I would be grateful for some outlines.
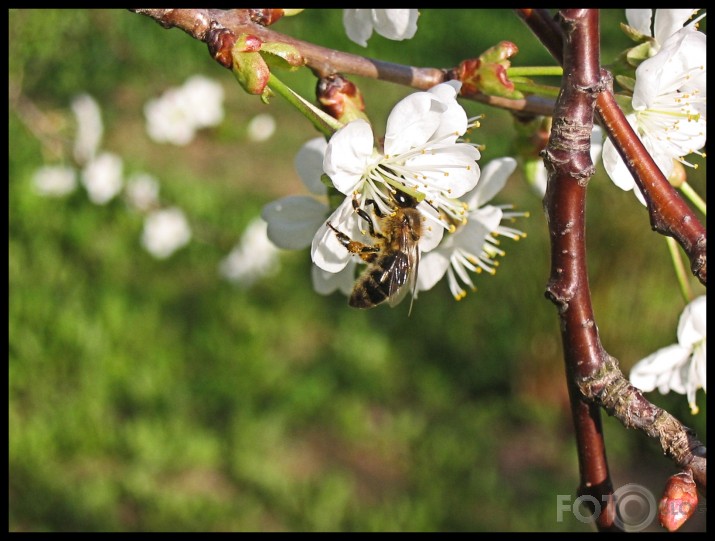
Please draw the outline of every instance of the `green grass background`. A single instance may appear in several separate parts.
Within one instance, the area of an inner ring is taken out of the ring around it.
[[[229,72],[208,58],[206,47],[176,29],[167,31],[145,17],[122,10],[10,10],[9,15],[9,75],[11,83],[69,135],[72,119],[68,104],[80,91],[92,94],[100,104],[105,125],[103,148],[122,155],[126,173],[148,171],[160,180],[162,201],[185,210],[195,235],[191,243],[166,261],[154,260],[139,244],[143,220],[118,199],[105,206],[92,205],[81,188],[64,199],[43,198],[33,191],[32,174],[48,158],[44,148],[11,105],[9,115],[9,525],[10,531],[489,531],[592,531],[568,513],[557,521],[557,495],[573,495],[578,484],[578,467],[567,399],[556,309],[543,297],[549,270],[548,236],[540,201],[515,174],[496,202],[512,203],[532,216],[515,224],[529,235],[517,243],[505,238],[499,273],[477,278],[478,291],[456,304],[444,283],[421,295],[408,319],[406,306],[353,312],[339,294],[322,298],[311,290],[309,252],[283,252],[279,273],[243,290],[219,278],[217,266],[264,204],[286,194],[305,193],[292,165],[296,151],[317,133],[278,97],[267,106],[242,91]],[[648,215],[632,194],[616,189],[601,170],[590,184],[587,214],[590,284],[602,342],[627,371],[638,359],[673,341],[682,304],[664,240],[650,230]],[[351,52],[407,64],[448,68],[505,38],[520,46],[513,65],[554,64],[535,38],[509,10],[423,10],[415,39],[396,43],[373,35],[366,50],[345,39],[340,10],[315,10],[276,23],[276,30]],[[153,143],[145,133],[142,104],[197,72],[216,79],[226,88],[225,121],[182,148]],[[604,423],[614,486],[639,482],[657,495],[674,468],[654,442],[606,417]],[[486,143],[483,162],[508,153],[513,129],[509,114],[464,101],[468,115],[487,114],[473,140]],[[378,132],[392,106],[411,90],[384,82],[357,79]],[[700,391],[701,415],[692,416],[683,397],[655,394],[650,399],[674,413],[705,440],[705,399]],[[604,10],[602,18],[604,63],[629,44],[618,28],[623,12]],[[277,134],[266,143],[249,142],[245,123],[258,112],[271,112],[280,124]],[[283,77],[310,99],[316,80],[306,71]],[[705,163],[690,180],[704,195]],[[687,528],[704,528],[703,512]]]

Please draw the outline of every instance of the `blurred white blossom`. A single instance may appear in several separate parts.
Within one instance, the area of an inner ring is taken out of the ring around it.
[[[221,123],[224,117],[223,103],[224,97],[224,91],[221,84],[206,77],[199,75],[191,76],[179,89],[191,114],[194,125],[197,129],[215,126]]]
[[[398,41],[412,38],[417,30],[417,21],[419,14],[418,9],[343,9],[343,23],[349,39],[363,47],[367,47],[367,40],[371,37],[373,30],[385,38]]]
[[[77,177],[76,171],[71,167],[67,166],[42,166],[36,170],[33,176],[33,181],[35,189],[40,195],[52,197],[60,197],[70,193],[76,189],[77,183],[76,177]]]
[[[96,204],[102,205],[107,203],[119,193],[122,188],[123,182],[122,174],[123,170],[123,164],[120,157],[112,153],[104,152],[89,162],[82,171],[82,182],[86,189],[90,200]]]
[[[159,98],[150,100],[145,104],[144,111],[146,119],[146,128],[149,135],[156,142],[166,142],[180,146],[184,146],[193,140],[196,130],[207,127],[217,125],[224,119],[223,104],[224,95],[223,88],[220,84],[202,76],[194,76],[187,80],[185,84],[180,87],[170,88]]]
[[[76,119],[77,125],[77,131],[74,144],[74,157],[77,162],[81,164],[85,164],[94,158],[99,148],[103,132],[103,125],[99,106],[95,100],[89,94],[81,94],[72,101],[71,107]]]
[[[256,142],[261,142],[267,140],[274,134],[276,127],[276,122],[273,116],[267,113],[262,113],[253,117],[249,122],[247,128],[247,135],[249,140]]]
[[[275,274],[279,268],[279,251],[267,237],[267,224],[262,218],[257,218],[250,222],[243,234],[240,241],[219,265],[219,273],[228,280],[245,287],[249,287],[257,280],[264,276]]]
[[[191,231],[187,220],[182,210],[175,207],[152,211],[145,217],[144,227],[141,240],[142,244],[149,253],[159,259],[165,259],[177,250],[187,244],[191,238]]]
[[[673,391],[677,393],[686,395],[693,415],[699,411],[695,401],[696,391],[700,388],[706,391],[706,296],[702,295],[690,302],[681,314],[677,330],[677,343],[660,349],[637,363],[630,372],[630,380],[633,385],[646,392],[657,389],[663,394]]]
[[[127,185],[125,190],[125,194],[127,201],[131,207],[139,211],[146,212],[157,206],[159,202],[158,196],[159,192],[159,184],[155,177],[147,173],[134,173],[127,181]]]

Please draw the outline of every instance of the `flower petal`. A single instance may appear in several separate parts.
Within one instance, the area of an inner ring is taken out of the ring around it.
[[[323,137],[318,137],[306,142],[297,153],[294,162],[295,169],[303,182],[311,193],[318,195],[325,195],[327,191],[325,186],[320,179],[323,172],[323,162],[328,143]]]
[[[442,116],[448,107],[428,92],[417,92],[409,95],[397,103],[389,115],[387,122],[384,146],[385,154],[390,156],[400,154],[416,147],[422,146],[429,141],[439,127],[442,120]]]
[[[442,250],[437,250],[424,254],[421,258],[418,271],[417,282],[417,290],[424,291],[431,289],[445,274],[450,263],[449,258]]]
[[[323,169],[333,182],[335,188],[345,195],[351,195],[361,180],[363,175],[372,159],[374,141],[372,129],[369,123],[364,120],[359,119],[351,122],[336,132],[331,138],[327,146],[323,163]]]
[[[440,125],[433,138],[442,138],[450,133],[455,137],[452,141],[456,140],[456,135],[463,135],[466,131],[468,127],[468,120],[466,112],[458,102],[457,97],[461,88],[461,82],[452,80],[434,86],[427,91],[433,95],[443,103],[447,108],[445,112],[441,117]]]
[[[651,24],[653,12],[653,9],[626,9],[626,18],[629,26],[630,26],[646,36],[652,36]]]
[[[267,204],[263,208],[261,216],[268,224],[267,231],[268,238],[279,248],[290,249],[302,249],[308,247],[316,231],[323,223],[329,211],[325,204],[310,196],[288,196]]]
[[[355,267],[358,265],[351,259],[342,271],[335,273],[325,271],[317,266],[313,264],[311,273],[313,286],[316,292],[323,295],[328,295],[338,290],[347,295],[351,294],[355,281]]]
[[[677,331],[678,343],[682,346],[691,348],[706,337],[706,296],[703,295],[690,302],[686,307],[680,317]]]
[[[437,224],[439,220],[439,212],[424,201],[418,204],[417,208],[425,218],[422,227],[422,234],[419,242],[419,246],[422,252],[427,252],[434,249],[442,240],[444,232],[444,228],[433,224]]]
[[[682,26],[699,10],[695,9],[657,9],[654,18],[654,28],[653,35],[658,43],[662,44],[672,35],[684,27]]]
[[[480,169],[477,161],[480,157],[480,151],[471,145],[464,143],[457,143],[445,148],[440,152],[419,154],[407,160],[405,165],[414,171],[418,171],[421,177],[417,179],[417,185],[425,185],[425,191],[435,190],[448,193],[450,197],[457,198],[476,187],[480,177]]]
[[[344,9],[343,14],[343,23],[346,33],[350,40],[364,47],[367,47],[367,40],[371,37],[373,30],[372,16],[369,9]]]
[[[706,65],[706,36],[701,32],[686,27],[669,37],[663,44],[659,53],[641,63],[636,70],[636,80],[632,102],[635,110],[645,109],[650,107],[659,95],[665,91],[675,90],[685,74],[692,68]]]
[[[327,221],[350,238],[357,237],[356,232],[358,228],[356,214],[352,207],[352,201],[350,197],[346,197],[344,201],[318,229],[313,238],[311,246],[311,258],[316,265],[325,271],[335,273],[343,270],[351,258],[351,254],[340,242],[335,232],[327,226]]]
[[[419,13],[417,9],[372,9],[372,19],[374,23],[374,28],[376,32],[386,38],[393,40],[401,40],[413,38],[417,30],[417,21]]]
[[[677,343],[660,349],[637,363],[631,370],[629,377],[632,384],[643,391],[648,392],[658,387],[661,393],[665,394],[671,389],[682,394],[685,390],[680,375],[680,369],[687,360],[691,352],[689,348],[684,348]]]
[[[476,187],[462,199],[468,204],[470,209],[475,209],[484,205],[494,197],[505,185],[507,180],[515,169],[517,164],[515,159],[508,157],[491,160],[481,171],[480,177]]]

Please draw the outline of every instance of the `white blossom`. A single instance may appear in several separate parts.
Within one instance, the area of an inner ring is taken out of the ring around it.
[[[38,194],[50,197],[61,197],[70,193],[76,189],[77,183],[77,174],[74,168],[67,166],[58,166],[43,166],[37,169],[33,176],[33,184]]]
[[[484,271],[492,274],[496,273],[494,257],[505,254],[498,246],[495,236],[506,236],[516,240],[524,236],[523,232],[501,224],[503,219],[512,219],[526,214],[510,211],[508,206],[486,205],[504,186],[508,178],[516,168],[516,160],[508,157],[493,160],[483,168],[479,182],[474,189],[463,197],[468,209],[467,221],[456,228],[455,232],[445,237],[439,246],[424,255],[420,263],[417,285],[418,290],[430,290],[446,273],[450,290],[455,299],[459,300],[467,294],[459,280],[472,290],[476,289],[468,272],[480,273]]]
[[[107,203],[112,199],[121,191],[123,184],[123,164],[121,158],[115,154],[108,152],[103,152],[88,163],[83,170],[81,175],[83,184],[86,188],[89,199],[94,203],[99,205],[103,205]]]
[[[243,234],[240,241],[221,262],[219,268],[220,274],[230,281],[244,287],[250,287],[255,281],[264,276],[269,276],[276,273],[280,266],[279,251],[267,236],[267,223],[260,217],[250,222]]]
[[[165,142],[180,146],[184,146],[193,140],[196,130],[207,127],[217,125],[224,119],[223,104],[224,95],[222,85],[202,76],[194,76],[187,80],[183,86],[169,89],[159,98],[150,100],[145,104],[144,110],[147,132],[152,139],[157,142]]]
[[[127,185],[125,191],[125,196],[129,205],[133,208],[142,212],[146,212],[158,206],[159,184],[155,177],[147,173],[134,173],[127,181]]]
[[[247,126],[247,135],[249,140],[255,142],[260,142],[268,140],[275,133],[276,127],[276,122],[273,116],[267,113],[262,113],[253,117],[249,122]]]
[[[453,230],[453,223],[463,221],[466,216],[466,204],[456,199],[476,186],[479,176],[478,162],[480,154],[475,145],[457,141],[471,126],[464,110],[457,102],[456,97],[461,85],[456,80],[437,85],[426,92],[413,93],[402,100],[394,107],[388,118],[383,148],[376,149],[372,127],[365,120],[355,120],[337,131],[331,138],[325,151],[323,170],[331,179],[335,188],[347,197],[334,211],[328,221],[347,235],[358,240],[365,225],[361,224],[353,208],[353,198],[357,198],[363,210],[368,201],[373,201],[379,214],[388,215],[392,213],[393,203],[390,193],[398,189],[425,195],[417,207],[426,221],[420,241],[420,250],[428,251],[438,244],[445,230]],[[312,261],[326,272],[340,272],[352,257],[325,222],[315,234],[311,248]]]
[[[371,37],[373,30],[385,38],[398,41],[412,38],[417,30],[417,21],[419,14],[418,9],[344,9],[343,14],[343,22],[348,37],[354,42],[364,47],[368,46],[366,41]]]
[[[166,259],[177,250],[187,244],[191,238],[191,231],[187,220],[182,210],[175,207],[152,211],[145,217],[144,226],[141,239],[141,243],[150,254],[159,259]]]
[[[87,94],[83,94],[78,96],[72,101],[71,106],[77,122],[77,132],[74,144],[74,156],[76,161],[81,164],[85,164],[94,158],[99,148],[103,132],[103,125],[99,106],[92,96]]]
[[[695,401],[696,391],[700,388],[706,391],[706,295],[696,298],[687,305],[680,317],[677,330],[677,343],[660,349],[637,363],[630,371],[630,382],[643,391],[648,392],[657,388],[663,395],[671,391],[686,395],[692,412],[697,414],[698,408]]]
[[[186,109],[184,100],[178,89],[169,89],[159,98],[150,100],[145,104],[144,111],[146,119],[146,127],[148,135],[156,142],[163,143],[169,143],[179,146],[184,146],[193,140],[196,128],[190,111]]]
[[[221,84],[206,77],[200,75],[196,75],[189,78],[180,88],[180,92],[184,99],[186,108],[189,112],[194,125],[196,129],[215,126],[221,123],[224,117],[223,103],[224,97],[224,91]]]

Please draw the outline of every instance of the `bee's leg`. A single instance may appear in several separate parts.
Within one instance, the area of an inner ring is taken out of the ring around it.
[[[383,235],[375,230],[374,224],[371,216],[364,209],[360,208],[357,199],[353,198],[352,203],[355,212],[362,218],[367,222],[369,230],[370,236],[377,238],[384,239]],[[378,217],[381,217],[381,214],[375,203],[372,199],[366,200],[366,204],[372,204]]]
[[[375,215],[379,218],[381,218],[384,216],[379,207],[376,203],[374,199],[367,199],[365,203],[366,203],[366,207],[368,205],[372,205],[374,210]]]
[[[380,247],[367,245],[360,242],[351,240],[348,236],[337,229],[329,222],[327,222],[327,226],[334,231],[339,241],[350,253],[359,255],[364,261],[369,262],[373,260],[380,251]]]

